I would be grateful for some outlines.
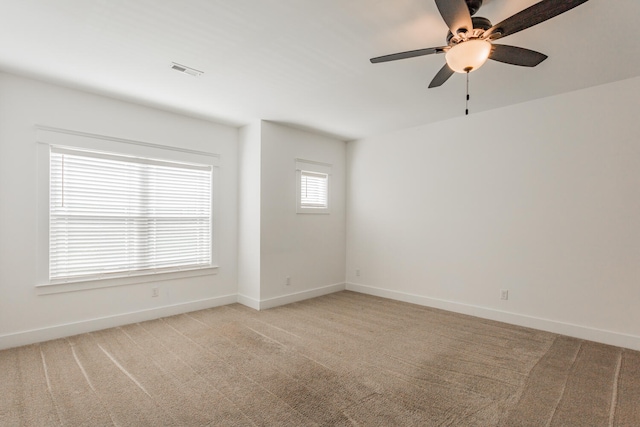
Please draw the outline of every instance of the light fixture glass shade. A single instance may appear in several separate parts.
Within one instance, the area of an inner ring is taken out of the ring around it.
[[[485,40],[477,39],[474,39],[465,41],[453,46],[446,54],[445,58],[448,65],[453,71],[460,73],[465,73],[468,71],[474,71],[482,66],[488,58],[491,52],[491,43]]]

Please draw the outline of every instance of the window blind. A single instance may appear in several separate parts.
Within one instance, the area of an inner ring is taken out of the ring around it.
[[[300,202],[302,207],[315,208],[328,208],[328,175],[323,173],[304,171],[301,171],[301,195]]]
[[[207,165],[194,165],[53,147],[50,156],[50,217],[49,272],[50,280],[87,279],[181,269],[205,267],[211,265],[211,243],[212,167]]]

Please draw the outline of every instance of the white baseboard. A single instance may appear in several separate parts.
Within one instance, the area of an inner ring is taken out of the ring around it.
[[[251,308],[255,310],[260,310],[260,300],[255,299],[241,294],[237,294],[237,302],[241,304]]]
[[[0,335],[0,350],[100,330],[208,308],[231,304],[237,302],[257,310],[263,310],[336,292],[347,290],[450,311],[569,336],[640,351],[640,337],[632,335],[588,327],[467,304],[352,283],[341,283],[262,300],[258,300],[242,295],[230,295],[117,315],[9,334]]]
[[[396,291],[373,287],[360,284],[346,283],[346,290],[357,292],[444,310],[502,322],[531,328],[615,346],[636,350],[640,350],[640,337],[632,335],[588,327],[547,319],[530,316],[483,307]]]
[[[0,335],[0,350],[15,347],[46,341],[98,330],[130,324],[188,312],[230,304],[237,302],[237,294],[229,295],[150,309],[134,312],[76,322],[4,335]]]
[[[317,297],[345,290],[345,283],[335,284],[304,291],[288,294],[281,296],[267,299],[259,301],[259,309],[263,310],[308,299]]]
[[[236,294],[161,307],[134,312],[47,327],[3,335],[0,335],[0,350],[61,338],[65,337],[154,319],[214,307],[236,303],[237,302],[254,309],[261,310],[345,290],[345,283],[331,285],[264,300],[257,300],[240,294]]]

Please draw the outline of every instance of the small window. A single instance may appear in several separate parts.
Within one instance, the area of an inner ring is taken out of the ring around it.
[[[328,174],[319,173],[303,170],[301,173],[301,186],[300,203],[301,207],[310,208],[328,208]]]
[[[329,190],[331,165],[308,161],[296,160],[297,185],[297,213],[329,213]]]
[[[190,269],[212,267],[212,166],[182,163],[58,147],[51,147],[50,161],[49,252],[49,279],[51,283],[124,276]]]

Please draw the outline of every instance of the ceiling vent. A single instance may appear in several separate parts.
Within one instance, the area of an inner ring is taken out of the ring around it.
[[[192,68],[173,62],[170,64],[171,69],[196,77],[200,76],[204,72],[199,70]]]

